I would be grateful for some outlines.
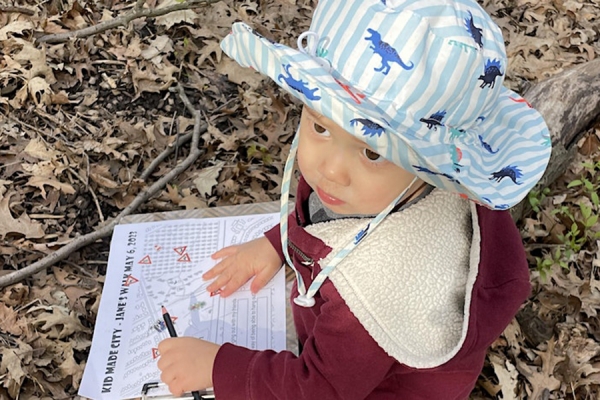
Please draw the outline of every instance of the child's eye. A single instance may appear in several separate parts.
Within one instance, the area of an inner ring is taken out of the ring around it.
[[[314,123],[313,126],[314,131],[318,134],[322,136],[329,136],[329,133],[327,129],[321,125],[317,123]]]
[[[375,162],[380,162],[384,160],[384,159],[382,156],[375,152],[367,148],[364,149],[364,154],[366,158],[370,161]]]

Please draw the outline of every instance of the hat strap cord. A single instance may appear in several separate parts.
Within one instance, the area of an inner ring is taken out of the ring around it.
[[[284,170],[281,193],[280,226],[281,241],[283,253],[289,266],[293,269],[297,280],[297,284],[299,295],[293,301],[298,305],[304,307],[312,307],[315,303],[314,296],[323,283],[340,262],[355,248],[359,245],[362,240],[380,224],[383,220],[402,199],[419,178],[415,176],[409,185],[394,200],[351,239],[347,241],[343,247],[336,253],[328,264],[319,273],[313,280],[307,292],[302,276],[295,267],[289,255],[288,246],[288,221],[289,199],[289,191],[294,162],[297,151],[299,134],[299,129],[293,140]]]
[[[319,56],[318,51],[319,44],[320,40],[318,33],[311,31],[305,31],[299,35],[297,42],[297,46],[300,52],[304,53],[310,56],[326,70],[331,72],[331,66],[329,62],[325,59]],[[306,47],[304,41],[306,38]]]

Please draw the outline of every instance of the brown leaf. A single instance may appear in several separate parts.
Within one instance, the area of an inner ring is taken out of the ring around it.
[[[50,308],[51,312],[44,312],[32,320],[32,324],[39,327],[38,329],[46,333],[49,338],[62,339],[76,332],[83,331],[87,333],[88,329],[84,327],[76,316],[74,312],[69,313],[66,308],[59,306],[53,306],[45,308],[46,309]],[[29,312],[37,310],[39,308],[32,308]]]
[[[208,208],[206,203],[207,202],[193,194],[189,193],[189,188],[188,190],[188,194],[183,196],[183,197],[179,203],[179,206],[183,206],[186,210],[195,209],[199,209]]]
[[[40,139],[35,139],[29,140],[29,142],[23,151],[29,155],[36,158],[40,160],[49,161],[54,159],[58,156],[58,152],[54,150],[49,150],[45,143]]]
[[[530,399],[540,399],[545,390],[553,391],[559,389],[561,385],[560,381],[554,377],[554,370],[558,362],[562,361],[566,358],[554,355],[555,342],[554,338],[548,341],[547,349],[543,351],[533,350],[540,358],[542,366],[540,367],[527,365],[522,361],[518,359],[517,364],[518,369],[528,381],[531,386],[531,390],[527,390]]]
[[[173,12],[157,17],[156,18],[156,23],[163,26],[167,29],[171,28],[175,24],[183,23],[194,24],[194,22],[198,16],[192,9],[188,9]],[[157,9],[179,4],[178,0],[166,0],[161,2]]]
[[[26,184],[27,185],[39,188],[41,192],[41,196],[46,200],[46,192],[44,187],[47,185],[52,187],[60,191],[65,194],[72,194],[76,193],[76,192],[72,185],[58,181],[56,178],[51,177],[35,176],[31,176]]]
[[[249,68],[243,68],[236,62],[228,57],[223,57],[220,62],[216,66],[216,71],[221,74],[227,76],[228,80],[237,84],[240,85],[245,82],[252,88],[257,88],[265,80],[265,76]]]
[[[194,179],[193,177],[193,182],[197,189],[200,194],[206,197],[211,195],[213,187],[218,183],[218,179],[220,172],[225,164],[226,163],[220,162],[215,165],[207,167],[196,173]]]
[[[0,367],[0,375],[5,374],[3,385],[8,389],[9,393],[12,398],[17,398],[24,379],[27,374],[23,369],[21,361],[21,350],[16,351],[11,348],[2,348],[0,351],[1,358]]]
[[[73,346],[69,346],[64,348],[62,355],[64,361],[59,365],[58,369],[60,374],[61,374],[66,378],[71,377],[75,389],[77,389],[81,380],[83,373],[84,368],[84,364],[78,364],[74,357]]]
[[[31,221],[28,216],[24,213],[17,219],[12,216],[9,205],[11,194],[4,196],[0,195],[0,237],[3,238],[10,233],[18,233],[23,235],[27,238],[41,238],[45,234],[41,224]]]
[[[19,321],[18,314],[12,308],[0,303],[0,331],[8,333],[16,336],[20,336],[23,332],[22,322]]]
[[[21,283],[17,283],[3,289],[0,293],[1,293],[0,301],[6,305],[11,306],[16,306],[21,305],[27,301],[29,293],[29,287],[24,285]]]
[[[514,365],[508,360],[496,354],[490,354],[489,357],[490,362],[498,379],[502,399],[507,400],[517,400],[516,395],[518,380],[518,373]]]

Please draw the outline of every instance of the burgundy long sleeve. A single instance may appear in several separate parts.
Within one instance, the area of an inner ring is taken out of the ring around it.
[[[229,400],[312,399],[367,399],[386,400],[467,399],[482,368],[487,348],[501,333],[530,292],[528,268],[520,236],[508,212],[476,208],[481,237],[478,277],[472,289],[467,337],[456,355],[442,366],[426,369],[415,369],[402,364],[385,353],[366,331],[343,300],[330,280],[326,280],[315,298],[316,304],[309,309],[292,304],[295,325],[302,351],[299,357],[290,352],[256,351],[225,343],[218,352],[213,369],[213,381],[217,399]],[[297,205],[289,220],[289,240],[315,260],[325,257],[331,249],[303,229],[305,214],[303,207],[310,192],[308,185],[301,180],[298,191]],[[301,264],[298,257],[291,254],[296,267],[306,283],[321,270],[318,263],[313,267]],[[278,226],[265,234],[283,259]],[[298,294],[295,284],[292,291],[292,299]]]

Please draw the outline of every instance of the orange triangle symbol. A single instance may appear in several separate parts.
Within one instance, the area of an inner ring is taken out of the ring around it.
[[[174,250],[177,254],[182,255],[184,254],[187,248],[187,246],[184,246],[180,247],[174,248]]]
[[[141,264],[149,265],[153,263],[152,262],[151,259],[149,255],[146,255],[145,257],[141,259],[138,263]]]
[[[132,284],[139,282],[139,280],[135,278],[131,275],[129,275],[126,279],[124,286],[130,286]]]
[[[153,359],[159,358],[160,354],[157,348],[152,348],[152,355]]]
[[[189,254],[186,253],[182,255],[177,261],[182,262],[191,262],[191,258],[190,258]]]

